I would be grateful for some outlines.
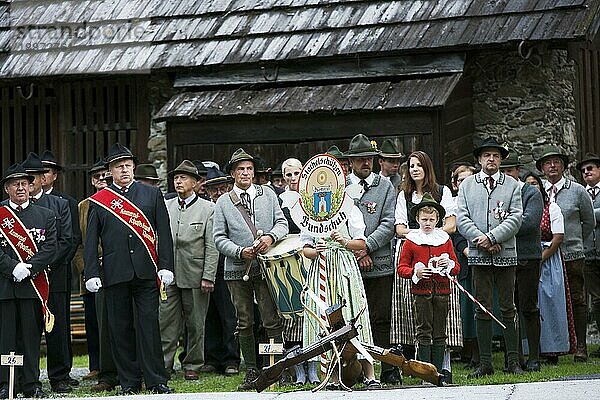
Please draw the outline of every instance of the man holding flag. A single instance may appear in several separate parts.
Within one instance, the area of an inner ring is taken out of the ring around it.
[[[91,196],[84,250],[86,288],[91,292],[96,292],[103,286],[108,316],[109,334],[121,387],[121,394],[135,394],[141,391],[143,378],[147,390],[156,393],[173,393],[172,389],[167,385],[167,377],[163,360],[158,319],[159,291],[164,295],[164,288],[173,282],[173,248],[168,213],[160,190],[156,187],[140,184],[133,179],[136,159],[129,149],[117,143],[110,150],[107,159],[107,166],[113,178],[113,184]],[[98,247],[100,241],[102,246],[102,280],[101,278]],[[137,342],[143,354],[138,354],[136,348]]]
[[[21,165],[15,164],[8,168],[1,182],[9,198],[8,203],[0,208],[0,354],[8,354],[13,351],[24,356],[24,366],[19,372],[20,389],[25,397],[34,398],[46,397],[39,379],[40,372],[39,367],[41,334],[45,324],[46,331],[52,331],[53,316],[47,308],[49,285],[46,273],[49,264],[54,260],[57,249],[56,216],[51,210],[32,204],[29,197],[30,184],[35,180]],[[0,398],[8,398],[8,367],[0,371]]]

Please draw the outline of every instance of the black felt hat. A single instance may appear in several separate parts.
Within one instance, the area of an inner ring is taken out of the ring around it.
[[[28,179],[31,184],[35,180],[34,176],[27,172],[23,166],[19,163],[15,163],[9,167],[5,172],[4,176],[0,182],[0,186],[7,182],[13,179],[24,179],[22,178]]]
[[[38,154],[30,152],[25,160],[21,164],[28,174],[29,173],[38,174],[42,174],[48,172],[49,168],[43,165],[42,161]]]
[[[155,181],[159,181],[160,179],[158,176],[156,169],[152,164],[147,163],[143,164],[140,164],[136,166],[134,174],[134,179],[143,179]]]
[[[208,170],[206,179],[205,186],[209,186],[216,185],[224,183],[229,183],[233,182],[233,178],[227,175],[221,171],[214,167],[210,167]]]
[[[88,171],[88,174],[91,175],[99,171],[102,171],[107,170],[106,164],[106,160],[104,158],[100,158]]]
[[[494,148],[500,151],[502,159],[507,158],[509,154],[509,150],[505,147],[498,143],[496,139],[490,136],[480,141],[480,143],[474,148],[473,153],[474,156],[477,160],[481,152],[486,148]]]
[[[106,159],[106,165],[109,166],[109,164],[120,160],[129,159],[133,160],[136,165],[138,161],[137,159],[128,148],[124,146],[119,143],[115,143],[111,148]]]
[[[272,168],[267,165],[266,161],[262,158],[258,156],[256,156],[255,158],[254,156],[255,173],[265,173],[267,174],[272,172]]]
[[[53,152],[49,150],[45,150],[41,155],[41,160],[43,165],[49,167],[54,168],[58,171],[62,171],[63,170],[63,166],[59,164]]]
[[[410,212],[412,216],[416,219],[419,210],[424,207],[429,206],[435,208],[438,212],[440,222],[445,216],[445,210],[443,206],[437,202],[433,198],[429,192],[426,192],[423,196],[421,202],[411,207]]]

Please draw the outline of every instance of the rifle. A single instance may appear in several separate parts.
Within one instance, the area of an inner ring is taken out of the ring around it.
[[[438,386],[442,386],[441,379],[442,375],[438,373],[436,367],[432,364],[425,362],[414,360],[407,360],[403,354],[401,348],[395,347],[387,349],[377,346],[364,343],[361,343],[364,348],[372,355],[374,359],[399,367],[402,371],[402,374],[419,378]],[[346,346],[354,348],[354,347],[350,341]]]
[[[252,382],[258,393],[262,391],[277,381],[285,369],[292,366],[315,357],[332,349],[335,342],[338,345],[342,345],[358,335],[357,329],[350,323],[324,337],[317,342],[305,348],[298,348],[293,349],[284,357],[270,367],[265,367],[257,379]]]

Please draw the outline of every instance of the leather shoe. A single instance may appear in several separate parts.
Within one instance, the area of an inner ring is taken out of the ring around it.
[[[540,362],[537,360],[528,360],[526,367],[526,371],[531,372],[536,372],[540,371]]]
[[[47,396],[47,394],[43,391],[41,387],[35,387],[32,391],[23,393],[24,397],[29,398],[46,398]]]
[[[90,370],[87,374],[82,377],[83,380],[90,380],[96,378],[99,373],[99,371],[97,370]]]
[[[68,377],[66,380],[67,384],[70,386],[79,386],[79,382],[78,380],[73,378],[69,376]]]
[[[574,362],[587,362],[588,358],[587,349],[584,347],[582,347],[578,346],[575,354],[574,355]]]
[[[125,386],[127,387],[122,387],[120,391],[119,390],[119,395],[132,395],[139,394],[141,391],[141,387],[139,386],[133,386],[129,387]]]
[[[493,367],[486,365],[480,364],[472,373],[468,374],[467,378],[469,379],[478,378],[485,376],[494,374],[494,370]]]
[[[387,385],[401,385],[402,383],[402,378],[400,375],[400,370],[396,367],[394,367],[394,368],[383,371],[381,371],[381,377],[380,375],[381,383],[385,383]]]
[[[156,385],[149,388],[147,389],[151,392],[155,394],[168,394],[175,393],[175,390],[166,385],[161,383]]]
[[[508,365],[507,372],[512,374],[519,375],[523,374],[524,372],[519,363],[517,362],[513,362]]]
[[[208,364],[204,364],[201,368],[200,366],[199,372],[204,373],[214,373],[218,370],[217,369],[214,365]]]
[[[184,379],[187,380],[198,380],[199,378],[198,374],[196,371],[192,370],[185,370],[184,375]]]
[[[92,392],[97,392],[110,391],[114,390],[115,385],[113,385],[107,382],[103,381],[99,381],[99,382],[91,387]]]
[[[224,371],[224,375],[229,376],[235,375],[239,374],[239,368],[235,365],[229,365],[225,367]]]
[[[238,386],[238,391],[242,391],[255,390],[254,381],[258,378],[259,374],[258,370],[254,368],[248,368],[246,372],[246,375],[243,383]]]
[[[56,393],[69,393],[73,390],[71,386],[70,387],[67,381],[60,381],[50,386],[52,390],[52,391]]]
[[[1,388],[0,389],[0,399],[7,399],[9,396],[9,391],[7,387],[3,387]]]

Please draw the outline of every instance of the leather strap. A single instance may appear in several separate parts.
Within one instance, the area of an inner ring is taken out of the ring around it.
[[[237,194],[236,194],[234,190],[230,190],[229,195],[234,205],[239,211],[249,228],[252,233],[254,238],[258,237],[257,236],[257,229],[252,221],[251,217],[247,209],[243,205]]]

